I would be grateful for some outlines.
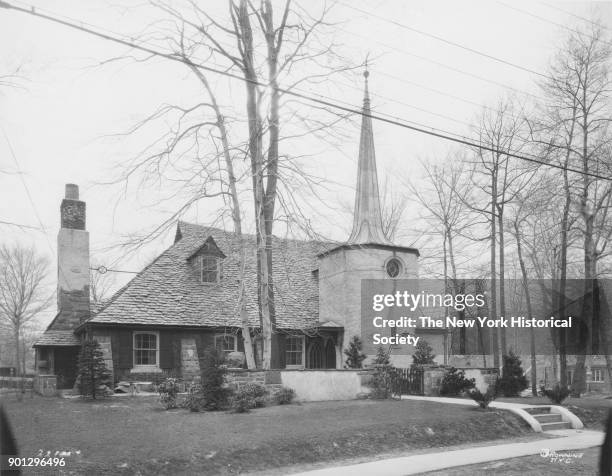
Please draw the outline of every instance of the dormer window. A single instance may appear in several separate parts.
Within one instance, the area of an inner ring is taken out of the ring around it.
[[[194,278],[199,279],[201,283],[208,284],[215,284],[220,282],[222,278],[222,263],[226,256],[217,245],[212,237],[208,237],[202,245],[196,249],[188,256],[187,260],[194,274]]]
[[[204,255],[200,256],[201,267],[200,270],[201,283],[218,283],[220,279],[220,258],[216,256]]]

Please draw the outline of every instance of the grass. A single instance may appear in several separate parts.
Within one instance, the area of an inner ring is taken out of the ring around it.
[[[94,402],[80,400],[36,397],[18,402],[6,395],[3,400],[19,444],[21,456],[34,456],[40,451],[71,451],[64,470],[76,474],[236,474],[248,471],[260,471],[296,464],[334,461],[398,451],[408,451],[526,435],[531,432],[522,420],[504,411],[479,412],[476,408],[419,401],[379,401],[363,400],[268,407],[245,414],[216,413],[191,413],[182,409],[164,411],[154,397],[120,397]]]
[[[568,458],[567,461],[555,460],[538,455],[465,466],[425,473],[428,476],[487,476],[491,475],[500,476],[530,475],[565,476],[569,475],[576,476],[592,476],[598,474],[600,448],[592,448],[584,450],[573,450],[567,453],[584,454],[579,458]],[[562,455],[565,452],[558,452]]]

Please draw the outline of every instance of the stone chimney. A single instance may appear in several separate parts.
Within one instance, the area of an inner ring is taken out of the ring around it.
[[[61,225],[58,235],[58,273],[57,298],[58,314],[52,325],[53,329],[64,330],[73,329],[89,317],[89,289],[90,283],[89,234],[86,230],[86,203],[79,199],[79,189],[77,184],[65,184],[65,196],[60,205]]]

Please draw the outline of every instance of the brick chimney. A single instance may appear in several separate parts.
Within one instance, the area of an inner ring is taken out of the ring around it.
[[[89,289],[90,283],[89,238],[89,234],[86,230],[86,203],[79,199],[79,189],[77,184],[65,184],[65,196],[60,205],[61,225],[58,235],[58,275],[57,298],[58,314],[52,326],[55,329],[73,329],[89,317]]]

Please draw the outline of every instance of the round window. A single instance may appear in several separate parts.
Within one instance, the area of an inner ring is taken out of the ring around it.
[[[394,258],[390,260],[389,260],[386,265],[386,271],[388,276],[392,278],[396,278],[400,274],[401,270],[401,263],[398,259]]]

